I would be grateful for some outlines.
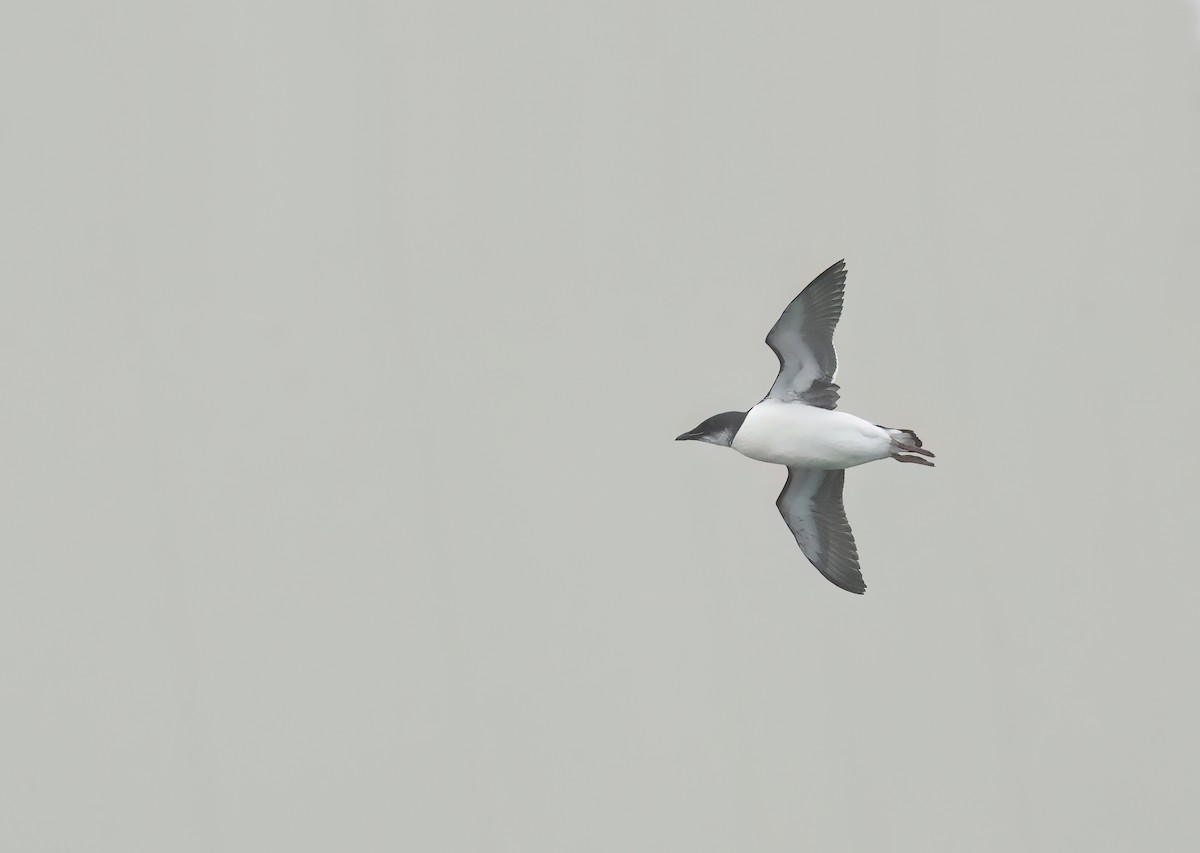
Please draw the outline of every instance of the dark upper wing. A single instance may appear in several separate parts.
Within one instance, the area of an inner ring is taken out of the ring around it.
[[[780,372],[766,397],[797,402],[834,410],[839,397],[837,384],[832,383],[838,363],[831,338],[842,311],[846,269],[844,261],[839,261],[815,278],[787,307],[766,337],[766,342],[780,360]]]
[[[834,584],[850,592],[862,594],[866,588],[860,569],[855,542],[845,514],[842,498],[845,470],[826,470],[788,467],[788,479],[777,501],[777,507],[803,552],[818,570]]]

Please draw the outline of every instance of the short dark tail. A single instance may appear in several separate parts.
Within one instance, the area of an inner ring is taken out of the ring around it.
[[[931,467],[935,464],[922,456],[931,458],[936,455],[930,451],[923,449],[923,443],[913,430],[884,427],[880,425],[882,429],[887,431],[892,438],[891,457],[899,461],[926,465]]]

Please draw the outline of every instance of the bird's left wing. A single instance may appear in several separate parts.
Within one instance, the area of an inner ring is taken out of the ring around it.
[[[861,572],[854,538],[845,514],[842,497],[845,471],[789,467],[787,482],[777,501],[777,507],[806,557],[832,583],[850,592],[862,594],[866,588]]]
[[[766,342],[780,360],[780,372],[766,397],[788,401],[797,401],[822,408],[835,409],[839,398],[838,386],[832,382],[838,365],[832,339],[833,334],[842,312],[844,287],[847,273],[844,260],[831,266],[811,282],[787,307],[766,337]]]

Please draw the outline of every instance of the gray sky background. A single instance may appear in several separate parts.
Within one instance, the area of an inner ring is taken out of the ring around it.
[[[0,11],[0,721],[0,848],[16,851],[923,851],[1193,850],[1200,844],[1197,493],[1200,268],[1200,48],[1190,2],[421,3],[217,1],[201,4],[7,2]],[[775,374],[763,337],[789,299],[821,269],[845,256],[851,273],[839,344],[844,410],[921,433],[939,468],[877,464],[849,472],[846,499],[870,590],[860,599],[827,584],[802,556],[773,506],[784,472],[720,449],[670,440],[708,415],[757,402]]]

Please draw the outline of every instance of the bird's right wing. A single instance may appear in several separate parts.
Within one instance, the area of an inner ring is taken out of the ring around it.
[[[833,333],[841,315],[846,274],[845,261],[839,261],[820,274],[790,303],[767,335],[766,342],[780,361],[780,372],[766,397],[786,401],[797,401],[822,408],[835,409],[839,398],[838,386],[832,382],[838,365],[832,339]]]
[[[777,507],[806,557],[832,583],[850,592],[862,594],[866,588],[860,569],[855,542],[845,514],[842,497],[845,474],[843,469],[829,470],[789,467],[787,482],[777,501]]]

